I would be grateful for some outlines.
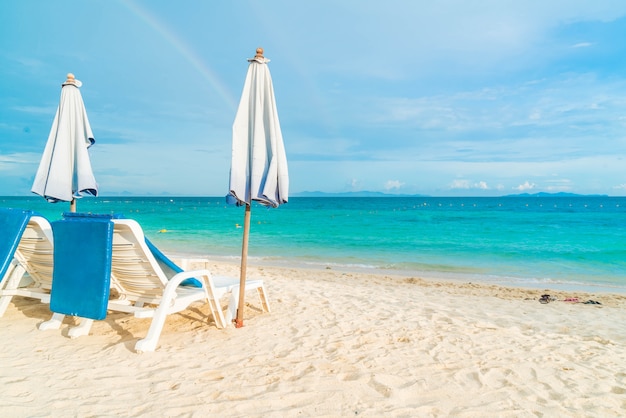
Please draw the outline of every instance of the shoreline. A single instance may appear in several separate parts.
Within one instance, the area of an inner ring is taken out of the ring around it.
[[[428,281],[441,281],[459,284],[470,283],[507,288],[524,289],[541,291],[550,290],[561,293],[574,292],[592,294],[614,294],[626,297],[626,287],[605,284],[583,283],[571,281],[570,282],[551,280],[526,279],[518,277],[497,276],[478,273],[447,272],[433,271],[415,271],[407,269],[389,269],[350,264],[324,263],[285,259],[270,259],[262,257],[248,257],[248,267],[260,267],[286,269],[294,268],[309,271],[333,271],[343,273],[397,277],[398,279],[415,278]],[[168,254],[173,259],[190,259],[205,260],[216,263],[240,266],[240,256],[228,256],[193,254],[186,252],[173,251]]]
[[[418,287],[438,289],[452,294],[465,295],[491,295],[498,298],[508,300],[539,300],[543,294],[549,294],[558,301],[576,298],[582,303],[588,300],[605,300],[608,306],[626,308],[626,295],[619,292],[600,290],[590,291],[586,289],[559,289],[555,287],[543,286],[515,286],[477,281],[466,281],[453,278],[425,277],[415,274],[399,274],[395,272],[353,270],[347,269],[322,269],[297,266],[284,266],[252,262],[248,261],[248,267],[247,278],[251,280],[258,276],[269,277],[273,274],[277,276],[287,276],[292,273],[296,276],[317,277],[327,280],[343,280],[358,286],[361,279],[366,283],[373,283],[389,285],[397,284],[401,285],[410,284]],[[233,277],[239,277],[240,263],[221,260],[211,260],[203,258],[180,258],[174,255],[173,260],[178,263],[185,266],[185,270],[208,269],[212,274]]]

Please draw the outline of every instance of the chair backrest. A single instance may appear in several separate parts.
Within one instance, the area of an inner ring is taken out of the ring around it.
[[[114,224],[111,273],[111,284],[117,289],[121,296],[130,300],[141,300],[145,302],[158,302],[161,298],[168,279],[148,247],[141,227],[136,221],[129,219],[113,219]]]
[[[51,225],[45,218],[38,216],[31,216],[20,240],[14,256],[27,272],[31,279],[35,282],[35,286],[46,290],[50,290],[52,286],[53,268],[53,237]]]
[[[141,227],[136,221],[125,218],[123,214],[118,213],[112,214],[66,213],[62,214],[64,219],[89,220],[110,220],[114,223],[113,256],[113,264],[111,285],[121,296],[134,300],[141,298],[147,298],[156,300],[160,297],[162,280],[167,281],[183,270],[172,261],[146,238]],[[182,282],[182,286],[202,287],[201,281],[194,278],[190,278]],[[144,273],[146,282],[141,283],[139,278]]]
[[[148,238],[144,236],[146,246],[156,261],[160,269],[168,280],[184,270],[178,266],[157,248]],[[108,214],[78,213],[67,212],[63,214],[63,218],[73,220],[71,219],[83,220],[87,219],[96,220],[117,220],[126,219],[122,213]],[[182,286],[202,287],[201,281],[193,277],[182,282]],[[137,225],[138,230],[142,231],[138,223]]]

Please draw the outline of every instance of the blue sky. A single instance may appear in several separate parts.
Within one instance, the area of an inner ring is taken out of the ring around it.
[[[72,71],[83,84],[81,90],[96,141],[90,152],[101,194],[222,196],[227,193],[230,161],[231,131],[248,64],[257,46],[263,46],[270,66],[289,164],[291,194],[306,191],[342,192],[363,190],[441,196],[488,196],[527,192],[565,192],[626,195],[626,2],[614,0],[516,0],[371,1],[367,0],[235,1],[230,2],[142,0],[47,1],[24,0],[0,2],[0,195],[28,195],[55,113],[65,75]]]

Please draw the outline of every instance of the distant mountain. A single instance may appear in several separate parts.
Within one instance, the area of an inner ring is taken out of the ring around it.
[[[330,193],[318,191],[303,191],[305,192],[294,193],[290,195],[296,197],[425,197],[425,195],[420,195],[416,194],[412,195],[408,194],[392,194],[380,192],[364,191],[350,192]]]
[[[294,197],[374,197],[431,197],[427,195],[413,194],[393,194],[381,192],[369,191],[344,192],[332,193],[317,191],[303,191],[305,192],[293,193],[290,195]],[[501,197],[608,197],[608,195],[593,194],[589,195],[561,192],[555,193],[539,192],[534,194],[527,193],[515,194],[500,196]]]
[[[607,197],[608,195],[593,194],[589,195],[561,192],[555,193],[537,192],[539,193],[528,194],[530,193],[515,194],[503,196],[504,197]]]

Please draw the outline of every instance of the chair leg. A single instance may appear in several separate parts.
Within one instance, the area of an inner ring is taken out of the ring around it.
[[[238,306],[239,300],[239,286],[236,286],[228,295],[228,306],[226,312],[224,316],[225,322],[230,325],[236,317],[237,313]]]
[[[140,353],[143,352],[151,352],[155,351],[162,330],[168,313],[168,308],[171,303],[171,298],[162,300],[159,306],[154,313],[151,324],[146,337],[138,341],[135,346],[135,350]]]
[[[20,265],[14,262],[12,262],[4,278],[0,284],[0,317],[3,316],[11,301],[13,296],[10,291],[17,289],[22,278],[26,270]]]
[[[232,320],[232,318],[229,318],[228,311],[225,317],[222,312],[221,307],[219,300],[213,297],[208,297],[207,300],[210,309],[216,324],[216,328],[225,328]]]
[[[81,318],[80,324],[78,326],[70,328],[68,332],[68,336],[73,339],[81,336],[88,335],[90,330],[93,323],[93,319],[85,318]]]
[[[234,286],[229,294],[229,301],[227,311],[225,317],[225,322],[230,323],[236,316],[238,307],[239,299],[239,286]],[[271,311],[264,287],[261,283],[256,288],[262,306],[263,312],[269,312]],[[247,286],[246,290],[250,290],[254,289],[250,286]]]
[[[12,299],[12,296],[1,296],[0,299],[0,317],[2,317],[6,311]]]
[[[19,265],[15,260],[12,260],[12,261],[9,265],[4,277],[0,277],[0,290],[5,287],[12,277],[15,270]]]
[[[261,303],[265,312],[271,312],[265,289],[263,285],[259,287],[258,286],[257,290]]]
[[[38,328],[41,330],[59,329],[64,319],[65,315],[63,314],[58,313],[54,313],[51,319],[47,321],[41,323]]]
[[[212,315],[216,324],[217,328],[225,328],[231,321],[231,319],[225,318],[222,311],[220,302],[220,298],[227,290],[223,288],[219,288],[219,290],[213,287],[213,285],[209,285],[208,276],[202,277],[204,293]]]

